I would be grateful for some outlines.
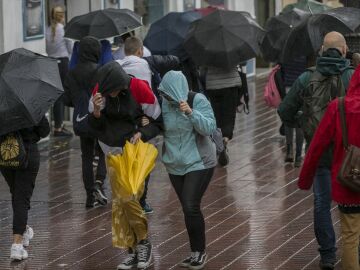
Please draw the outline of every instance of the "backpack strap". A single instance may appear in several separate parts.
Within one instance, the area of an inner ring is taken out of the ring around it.
[[[348,135],[346,123],[345,106],[345,101],[344,97],[342,97],[338,99],[338,103],[340,115],[340,119],[342,130],[343,147],[347,150],[349,146],[348,141]]]
[[[192,91],[189,91],[188,95],[188,99],[187,102],[191,109],[193,109],[193,107],[194,99],[197,93]]]

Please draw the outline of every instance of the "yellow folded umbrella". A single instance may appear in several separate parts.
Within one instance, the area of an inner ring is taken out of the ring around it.
[[[140,141],[134,145],[128,142],[125,145],[122,155],[109,155],[107,158],[107,164],[109,176],[111,184],[113,201],[112,206],[112,221],[113,243],[114,247],[126,248],[133,247],[138,241],[147,238],[147,220],[140,205],[139,200],[143,194],[145,178],[148,176],[155,166],[155,163],[158,152],[153,145]]]

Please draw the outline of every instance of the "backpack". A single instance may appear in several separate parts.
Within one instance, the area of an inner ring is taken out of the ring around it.
[[[321,73],[313,69],[310,69],[313,73],[310,78],[308,86],[303,90],[302,95],[303,103],[302,110],[302,114],[300,119],[300,123],[304,133],[304,136],[307,142],[310,142],[326,110],[329,103],[337,97],[341,97],[345,95],[345,88],[341,78],[342,74],[327,76],[322,75]]]
[[[216,128],[214,132],[209,136],[212,141],[213,141],[216,147],[216,150],[217,154],[218,154],[224,151],[223,136],[220,128]],[[194,99],[197,93],[195,92],[191,92],[191,90],[188,94],[188,99],[187,103],[189,104],[190,108],[193,108],[193,105]]]
[[[151,76],[151,86],[150,86],[153,92],[157,98],[160,104],[161,104],[161,99],[162,99],[160,94],[158,88],[162,80],[160,73],[158,72],[154,66],[150,64],[149,60],[147,58],[143,58],[147,61],[152,75]]]
[[[249,108],[249,101],[250,99],[249,94],[247,81],[247,77],[246,73],[242,71],[242,69],[241,65],[239,69],[238,67],[238,71],[241,81],[242,82],[241,87],[238,88],[238,102],[237,106],[238,106],[244,105],[243,112],[244,110],[245,114],[249,114],[250,113]],[[243,99],[244,102],[240,101]]]
[[[276,108],[280,105],[281,101],[281,97],[275,80],[275,76],[277,72],[281,69],[280,65],[276,65],[271,71],[268,78],[268,81],[265,86],[264,93],[264,100],[265,102],[269,107]]]
[[[9,169],[25,169],[28,165],[28,154],[21,135],[19,131],[16,131],[0,136],[0,168]]]

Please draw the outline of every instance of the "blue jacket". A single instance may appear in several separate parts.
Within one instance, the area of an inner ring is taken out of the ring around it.
[[[186,78],[181,71],[169,71],[163,78],[158,90],[171,97],[175,101],[169,101],[163,98],[162,105],[162,109],[164,124],[164,142],[162,152],[162,160],[168,172],[175,175],[184,175],[190,172],[215,167],[217,163],[215,146],[209,136],[213,133],[216,128],[216,122],[212,108],[209,102],[204,95],[200,94],[196,95],[193,102],[193,111],[191,115],[187,116],[179,110],[179,105],[180,101],[187,101],[189,89]]]
[[[100,59],[98,65],[101,66],[102,66],[111,61],[113,61],[111,46],[110,42],[107,40],[101,40],[101,54]],[[73,48],[73,52],[70,61],[69,66],[69,70],[70,70],[74,69],[77,64],[79,60],[79,43],[77,40],[74,44]]]

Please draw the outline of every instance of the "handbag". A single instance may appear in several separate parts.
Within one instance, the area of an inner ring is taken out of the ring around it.
[[[342,163],[337,179],[338,178],[339,183],[346,187],[350,190],[354,192],[360,192],[360,148],[356,146],[352,145],[348,143],[348,135],[346,123],[345,110],[345,104],[343,96],[342,98],[339,98],[339,105],[340,119],[342,130],[343,145],[345,149],[345,156]]]
[[[27,167],[28,163],[28,158],[27,153],[21,134],[18,132],[12,132],[5,135],[0,136],[0,168],[11,169],[23,169]]]

